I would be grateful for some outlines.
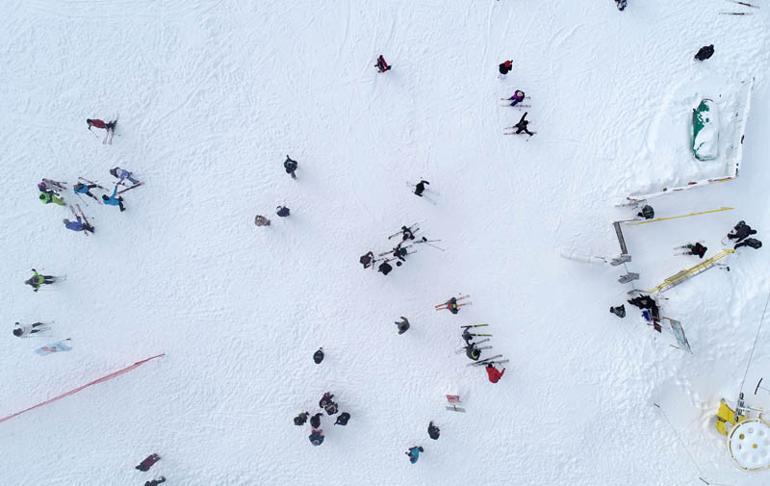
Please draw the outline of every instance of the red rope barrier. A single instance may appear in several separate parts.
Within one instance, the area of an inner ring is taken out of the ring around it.
[[[165,356],[165,352],[136,362],[129,366],[99,378],[88,383],[30,407],[10,415],[0,418],[0,423],[16,417],[22,414],[40,407],[44,406],[68,396],[75,394],[84,389],[89,387],[112,379],[128,372],[154,359]]]

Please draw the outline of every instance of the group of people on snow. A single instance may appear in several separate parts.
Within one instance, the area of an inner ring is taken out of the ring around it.
[[[293,421],[296,426],[302,426],[310,420],[311,432],[308,438],[312,445],[317,446],[321,445],[325,441],[325,436],[321,427],[321,419],[323,416],[323,412],[319,412],[311,416],[309,412],[305,411],[294,417]],[[338,404],[333,399],[334,395],[329,392],[325,392],[319,402],[319,407],[325,411],[328,416],[332,416],[337,414],[339,410]],[[351,417],[350,412],[342,412],[336,419],[334,425],[346,426]]]
[[[291,159],[288,154],[283,164],[285,172],[294,179],[296,179],[296,172],[298,168],[298,161]],[[272,225],[270,219],[263,215],[259,214],[255,216],[254,224],[259,227]],[[276,215],[282,218],[290,216],[291,209],[284,205],[280,205],[276,207]]]

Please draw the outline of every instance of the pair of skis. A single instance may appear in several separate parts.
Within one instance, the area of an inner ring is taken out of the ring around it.
[[[471,305],[473,302],[459,302],[470,297],[470,295],[462,295],[456,298],[456,305],[458,308],[467,305]],[[436,311],[445,310],[449,309],[449,300],[447,302],[440,304],[435,305],[434,307]]]
[[[498,360],[498,358],[502,358],[504,356],[501,354],[499,354],[488,358],[467,364],[466,366],[479,366],[491,364],[503,364],[509,362],[509,359]]]
[[[746,2],[738,0],[725,0],[728,2],[750,8],[759,9],[760,7],[756,5]],[[725,15],[742,16],[753,15],[753,13],[749,12],[719,12],[720,14]]]

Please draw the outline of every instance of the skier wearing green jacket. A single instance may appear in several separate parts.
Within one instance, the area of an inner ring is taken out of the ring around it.
[[[65,201],[59,195],[52,191],[41,191],[39,196],[39,200],[44,204],[54,203],[61,206],[65,206]]]
[[[56,278],[55,276],[43,275],[39,273],[33,268],[32,270],[34,274],[31,278],[25,281],[25,284],[32,286],[34,292],[37,292],[42,285],[51,284],[55,282]]]

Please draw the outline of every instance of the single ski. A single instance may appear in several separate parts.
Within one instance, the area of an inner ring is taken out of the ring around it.
[[[66,191],[66,182],[61,182],[49,179],[43,178],[42,181],[47,185],[55,188],[61,191]]]
[[[494,347],[490,345],[488,346],[483,346],[474,348],[480,351],[493,348]],[[466,350],[463,347],[462,349],[456,352],[456,354],[459,354]]]
[[[492,334],[474,333],[469,333],[470,336],[477,337],[489,337],[493,336]]]
[[[522,108],[531,108],[531,105],[521,104],[512,105],[508,104],[502,104],[499,106],[503,107]]]
[[[484,343],[490,341],[489,337],[484,339],[480,340],[474,343],[471,344],[476,345]],[[468,345],[464,346],[463,345],[462,349],[465,349],[467,346]],[[459,354],[459,351],[458,352]]]
[[[86,179],[82,177],[78,177],[79,180],[88,184],[94,185],[97,187],[106,191],[107,189],[96,182]]]
[[[748,7],[753,8],[759,9],[761,7],[749,3],[737,0],[725,0],[727,1],[736,4]]]
[[[141,186],[145,183],[142,182],[140,182],[138,183],[121,190],[117,191],[117,193],[115,194],[119,195],[124,193],[128,191]]]
[[[474,325],[468,325],[460,326],[460,328],[467,329],[467,328],[484,327],[488,326],[490,324],[476,324]]]
[[[512,99],[508,98],[500,98],[500,100],[505,101],[513,101]],[[524,99],[529,99],[532,97],[528,96],[525,96]]]
[[[486,365],[490,364],[495,365],[504,364],[509,362],[509,359],[505,359],[505,360],[494,361],[490,361],[484,364]]]
[[[487,362],[489,362],[498,358],[500,358],[504,355],[500,354],[479,361],[467,364],[466,366],[477,366],[483,364],[487,364]]]
[[[742,16],[748,16],[753,15],[753,13],[747,12],[720,12],[718,13],[723,15]]]
[[[407,227],[412,234],[413,234],[419,231],[419,223],[415,223]],[[403,229],[389,236],[388,239],[391,239],[404,233]]]

